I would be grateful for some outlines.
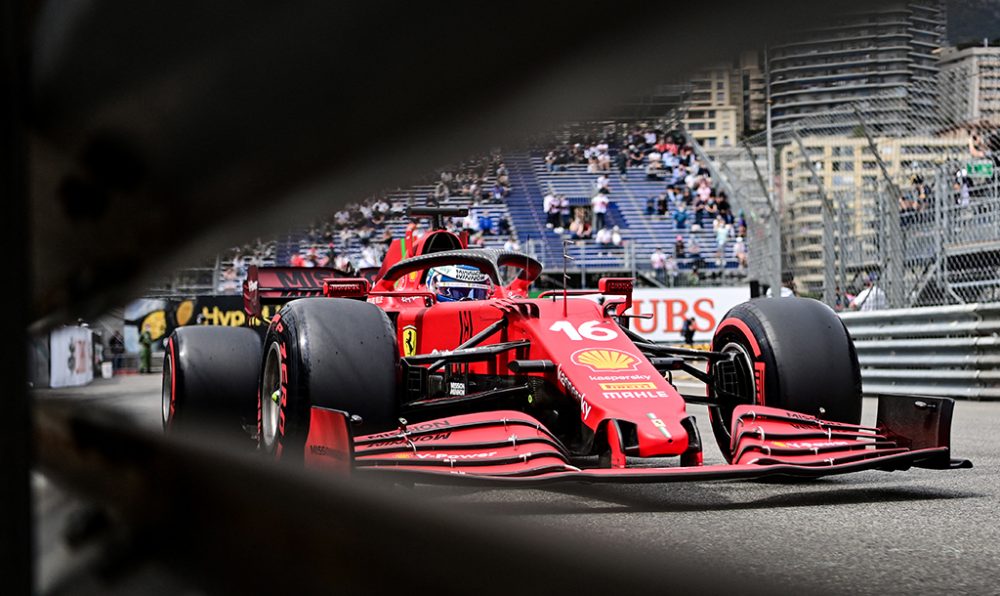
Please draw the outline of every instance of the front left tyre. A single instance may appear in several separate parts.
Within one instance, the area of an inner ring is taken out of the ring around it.
[[[261,339],[256,332],[248,328],[213,326],[193,326],[176,329],[168,339],[163,364],[163,381],[161,393],[161,410],[163,426],[166,432],[184,431],[196,427],[209,428],[214,431],[247,438],[246,428],[253,428],[256,422],[256,398],[261,357]]]

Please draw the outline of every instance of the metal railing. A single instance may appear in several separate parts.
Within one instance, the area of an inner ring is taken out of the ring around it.
[[[1000,303],[990,303],[846,313],[840,314],[854,340],[862,370],[863,389],[865,394],[903,394],[941,396],[982,400],[1000,399]]]

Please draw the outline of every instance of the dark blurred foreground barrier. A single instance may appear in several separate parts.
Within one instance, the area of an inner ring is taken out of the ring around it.
[[[942,396],[980,400],[1000,400],[1000,303],[989,303],[848,313],[841,315],[854,340],[861,366],[864,394],[870,395],[879,393]]]
[[[154,561],[212,593],[328,594],[333,593],[461,593],[494,594],[529,593],[657,593],[669,588],[684,593],[767,593],[775,587],[748,584],[730,564],[714,560],[710,570],[683,551],[667,561],[603,542],[601,535],[585,540],[504,518],[458,514],[424,501],[419,491],[406,488],[339,481],[289,466],[275,465],[209,435],[172,439],[125,426],[117,419],[94,409],[83,413],[42,401],[35,408],[39,462],[44,472],[58,483],[105,508],[129,542],[124,546],[133,562]],[[677,537],[680,544],[698,537]]]

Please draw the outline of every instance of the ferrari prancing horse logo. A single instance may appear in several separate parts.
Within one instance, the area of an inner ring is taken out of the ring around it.
[[[417,333],[415,326],[409,325],[403,328],[402,336],[403,352],[404,357],[416,355]]]

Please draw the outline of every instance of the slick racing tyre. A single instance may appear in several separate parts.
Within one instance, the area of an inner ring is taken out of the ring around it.
[[[316,406],[340,410],[362,418],[358,432],[367,433],[398,427],[397,377],[398,351],[395,331],[385,312],[371,304],[350,299],[306,298],[290,302],[273,318],[265,338],[260,390],[258,396],[258,442],[262,451],[277,458],[301,462],[309,428],[310,408]]]
[[[192,326],[176,329],[168,339],[163,363],[162,418],[165,431],[172,432],[198,426],[206,426],[248,439],[250,434],[244,432],[244,427],[252,429],[256,418],[255,409],[258,377],[261,358],[261,342],[259,334],[248,328],[212,326]]]
[[[860,369],[854,345],[844,324],[831,308],[816,300],[789,297],[756,299],[739,305],[730,310],[719,325],[712,340],[712,350],[735,354],[732,363],[718,363],[713,366],[714,381],[710,389],[712,399],[717,402],[709,410],[713,430],[721,450],[728,460],[730,456],[730,431],[734,407],[740,404],[756,404],[786,409],[832,421],[856,424],[860,422],[862,402]]]

